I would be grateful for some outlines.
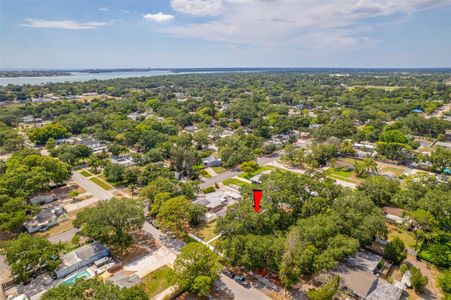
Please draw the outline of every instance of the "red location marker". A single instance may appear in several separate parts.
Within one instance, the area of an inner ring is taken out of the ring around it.
[[[253,195],[254,205],[253,205],[255,212],[259,213],[260,212],[261,204],[262,194],[262,190],[260,189],[253,189]]]

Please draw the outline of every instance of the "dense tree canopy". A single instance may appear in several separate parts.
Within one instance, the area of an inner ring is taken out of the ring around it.
[[[59,255],[61,249],[60,245],[53,244],[43,237],[36,236],[32,236],[28,234],[21,234],[16,239],[5,242],[1,245],[5,254],[6,259],[12,271],[17,277],[21,281],[27,280],[36,272],[42,269],[49,271],[53,271],[60,264]]]
[[[65,300],[69,299],[92,300],[103,300],[107,299],[112,300],[148,300],[148,296],[142,286],[136,286],[129,288],[121,288],[109,281],[100,280],[100,279],[93,278],[88,280],[80,279],[72,284],[60,284],[55,287],[48,290],[41,297],[42,300]]]
[[[110,200],[100,202],[96,207],[85,209],[77,215],[74,225],[81,228],[82,234],[109,245],[120,250],[126,249],[132,241],[131,232],[141,228],[145,220],[143,208],[140,202],[126,199],[118,199],[114,198]]]

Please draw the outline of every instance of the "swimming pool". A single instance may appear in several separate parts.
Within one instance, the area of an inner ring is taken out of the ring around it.
[[[66,285],[72,284],[77,280],[81,278],[87,279],[91,277],[92,276],[91,273],[86,270],[82,270],[84,271],[79,272],[71,277],[63,281],[63,284],[68,284]]]

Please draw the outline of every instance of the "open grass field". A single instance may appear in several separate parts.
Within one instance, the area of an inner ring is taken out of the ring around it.
[[[96,177],[93,177],[89,179],[91,180],[91,181],[95,183],[101,187],[106,190],[108,190],[112,188],[112,186],[107,183]]]
[[[347,87],[348,90],[352,90],[356,88],[360,88],[375,89],[384,89],[386,91],[392,91],[396,89],[403,88],[399,86],[385,86],[367,85],[363,85],[361,86],[351,86]]]
[[[171,286],[171,280],[174,276],[174,272],[169,266],[164,266],[148,274],[144,277],[142,279],[146,287],[148,292],[149,298],[152,298]]]

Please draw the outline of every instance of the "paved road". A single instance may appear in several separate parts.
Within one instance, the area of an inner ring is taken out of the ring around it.
[[[54,243],[63,242],[61,243],[69,242],[71,241],[74,235],[78,232],[79,232],[79,229],[75,228],[73,228],[61,233],[51,236],[47,238],[50,242]]]
[[[238,175],[242,172],[238,171],[234,171],[230,170],[232,171],[227,171],[210,178],[206,179],[204,182],[199,185],[201,189],[214,185],[214,184],[222,182],[227,179]],[[256,160],[259,164],[260,165],[265,165],[270,163],[279,159],[280,157],[279,153],[276,153],[271,156],[267,156],[259,158]]]
[[[109,199],[113,197],[113,194],[108,191],[105,190],[90,180],[79,173],[79,172],[75,171],[73,174],[72,179],[74,181],[80,186],[99,200],[105,200]]]

